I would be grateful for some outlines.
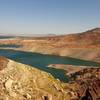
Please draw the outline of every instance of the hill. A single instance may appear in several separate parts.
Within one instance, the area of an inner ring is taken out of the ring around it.
[[[97,62],[100,62],[100,28],[94,28],[96,29],[89,30],[85,32],[73,34],[63,35],[57,36],[41,37],[17,37],[6,39],[0,39],[0,43],[1,45],[4,44],[11,44],[20,45],[19,48],[13,48],[15,49],[25,51],[33,52],[37,52],[47,54],[63,56],[67,56],[80,59],[89,60]]]
[[[33,67],[19,63],[3,57],[0,57],[0,100],[65,100],[65,98],[69,98],[69,95],[66,94],[64,89],[63,87],[63,83],[53,78],[53,76],[45,72],[39,70]]]
[[[71,68],[76,71],[68,74],[71,80],[73,80],[68,83],[63,83],[58,80],[57,80],[51,75],[43,71],[41,71],[33,67],[23,64],[19,63],[9,59],[2,57],[0,57],[0,100],[96,100],[100,98],[100,68],[85,68],[87,67],[78,70]],[[70,72],[69,66],[68,69]]]

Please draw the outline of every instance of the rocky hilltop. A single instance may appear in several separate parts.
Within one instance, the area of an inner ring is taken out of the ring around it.
[[[2,57],[0,57],[0,100],[68,100],[65,98],[69,98],[67,99],[70,100],[70,98],[67,94],[63,87],[63,83],[55,79],[49,74],[45,72],[41,71],[37,69],[24,64],[18,63],[9,59]]]
[[[79,70],[76,71],[72,74],[71,72],[70,78],[73,78],[74,75],[74,79],[70,81],[67,83],[63,83],[58,80],[57,80],[51,75],[43,71],[41,71],[33,67],[19,63],[3,57],[0,57],[0,100],[99,100],[100,98],[100,68],[86,68]]]

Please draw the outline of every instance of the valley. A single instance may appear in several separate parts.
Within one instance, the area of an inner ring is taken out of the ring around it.
[[[100,29],[98,28],[97,28],[81,33],[74,34],[64,35],[44,37],[15,37],[7,39],[1,39],[0,42],[1,46],[2,44],[5,45],[14,45],[14,44],[19,46],[19,48],[14,48],[14,49],[23,51],[34,52],[45,54],[56,55],[62,56],[66,56],[79,59],[88,60],[96,62],[99,62],[100,64]]]
[[[25,37],[15,36],[7,37],[9,36],[4,37],[4,36],[0,38],[0,89],[1,87],[0,94],[0,99],[5,100],[96,100],[100,98],[99,90],[100,88],[99,83],[100,85],[100,32],[100,28],[96,28],[91,30],[81,33],[65,35],[36,37]]]

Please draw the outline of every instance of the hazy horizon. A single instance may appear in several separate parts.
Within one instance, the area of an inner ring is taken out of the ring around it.
[[[19,35],[22,34],[28,35],[29,34],[61,34],[74,33],[83,32],[89,29],[95,28],[96,27],[100,27],[100,10],[99,12],[100,6],[100,1],[98,0],[58,0],[0,0],[0,33],[7,34]]]

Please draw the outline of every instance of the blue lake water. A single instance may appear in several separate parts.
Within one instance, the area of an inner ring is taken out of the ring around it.
[[[66,75],[65,76],[65,71],[60,69],[50,68],[46,67],[50,64],[67,64],[76,65],[91,66],[100,66],[100,64],[94,62],[88,61],[77,59],[66,57],[57,56],[53,55],[48,55],[36,53],[26,52],[11,50],[7,49],[9,50],[5,49],[0,49],[0,56],[4,56],[16,61],[22,63],[27,64],[33,66],[37,68],[45,71],[51,73],[54,77],[59,79],[60,80],[64,82],[68,81],[68,79]]]
[[[0,36],[0,39],[6,39],[13,38],[13,36]]]
[[[3,48],[19,48],[20,46],[21,45],[9,44],[0,44],[0,47]]]

